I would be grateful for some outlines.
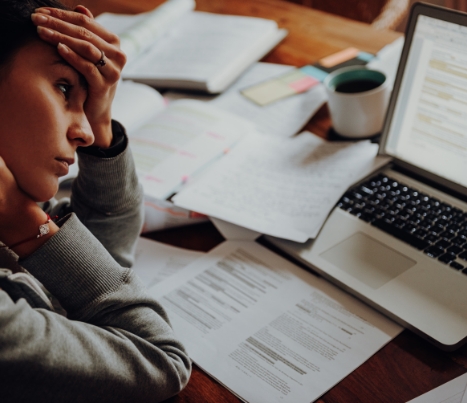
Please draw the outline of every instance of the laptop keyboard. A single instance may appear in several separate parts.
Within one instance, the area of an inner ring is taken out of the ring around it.
[[[338,201],[338,207],[422,251],[427,255],[467,275],[467,212],[461,210],[382,174],[378,175],[351,189]]]

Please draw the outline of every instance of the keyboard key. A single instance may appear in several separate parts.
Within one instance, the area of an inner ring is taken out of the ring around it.
[[[452,244],[459,245],[457,246],[462,246],[463,244],[467,242],[466,239],[460,236],[457,236],[450,240]]]
[[[445,250],[448,252],[450,252],[456,255],[457,255],[463,251],[464,250],[460,247],[456,245],[451,245],[450,247]]]
[[[456,234],[451,233],[448,231],[444,231],[440,233],[439,236],[441,238],[448,240],[452,239],[455,235]]]
[[[424,253],[433,258],[437,258],[439,256],[444,253],[444,249],[439,247],[435,245],[433,245],[424,250]]]
[[[430,235],[426,235],[424,239],[430,243],[431,244],[432,244],[438,241],[439,240],[438,236],[432,235],[434,234],[428,234]]]
[[[447,220],[443,219],[439,219],[436,221],[436,225],[443,227],[443,228],[447,226],[450,223]]]
[[[442,255],[437,259],[444,263],[448,264],[454,260],[456,259],[456,255],[448,252]]]
[[[455,261],[454,261],[449,264],[449,265],[455,269],[458,270],[463,270],[464,268],[465,267]]]
[[[442,239],[440,240],[435,244],[441,248],[445,249],[451,246],[451,243],[449,241]]]
[[[364,221],[368,222],[372,222],[374,219],[375,218],[371,215],[364,212],[360,214],[359,218],[363,220]]]
[[[467,251],[464,250],[463,252],[458,255],[458,257],[462,259],[467,261]]]

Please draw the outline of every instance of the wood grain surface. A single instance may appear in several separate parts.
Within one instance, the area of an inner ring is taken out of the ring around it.
[[[326,403],[359,402],[385,402],[392,403],[405,402],[462,374],[467,372],[467,346],[451,354],[442,352],[411,332],[406,330],[356,370],[320,398],[317,402]],[[308,8],[293,3],[277,0],[197,0],[197,10],[228,14],[257,16],[276,20],[280,27],[290,30],[287,38],[265,57],[263,61],[300,66],[314,62],[323,57],[350,46],[374,53],[401,35],[395,32],[373,30],[369,25]],[[190,249],[208,251],[224,239],[210,222],[191,226],[149,233],[144,235],[155,240]],[[241,402],[238,398],[194,365],[193,375],[186,389],[167,401],[173,403],[206,403]],[[136,13],[150,10],[163,2],[159,0],[82,0],[78,3],[85,5],[96,15],[106,11],[121,13]],[[323,107],[305,127],[323,137],[327,136],[330,124],[327,108]]]

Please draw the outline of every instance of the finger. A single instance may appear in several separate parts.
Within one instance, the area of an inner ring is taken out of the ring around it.
[[[59,43],[57,47],[58,52],[63,58],[66,61],[80,73],[84,76],[89,85],[90,89],[95,88],[97,89],[105,85],[106,86],[110,83],[112,84],[118,81],[120,77],[120,69],[116,68],[112,63],[108,63],[103,67],[98,67],[88,59],[83,57],[73,49],[63,43]],[[92,51],[96,51],[99,53],[97,47]],[[91,44],[85,43],[85,46]]]
[[[98,42],[98,46],[90,41],[76,38],[42,26],[38,26],[37,30],[40,38],[55,46],[62,42],[83,58],[95,64],[100,60],[102,55],[101,50],[105,53],[105,60],[108,65],[114,65],[114,67],[118,67],[118,71],[121,71],[126,61],[126,56],[122,51],[100,40],[94,42]],[[112,73],[112,69],[106,67],[102,72],[105,76],[111,78],[107,73]]]
[[[117,46],[110,44],[86,28],[78,26],[72,24],[53,17],[44,15],[40,13],[33,13],[31,16],[33,22],[38,26],[45,27],[65,35],[90,42],[95,45],[98,49],[102,49],[109,59],[114,59],[122,68],[125,63],[123,52]],[[59,42],[64,42],[61,40],[57,40],[56,45]]]
[[[45,16],[50,16],[68,23],[85,28],[107,42],[113,44],[119,44],[119,40],[118,36],[103,27],[94,20],[91,13],[89,12],[90,15],[79,12],[57,9],[55,8],[43,7],[35,10],[35,13],[39,13]],[[82,6],[77,6],[84,9],[86,8]]]
[[[86,7],[82,5],[79,5],[75,7],[74,11],[82,14],[86,15],[91,18],[94,19],[94,17],[90,10],[86,8]]]

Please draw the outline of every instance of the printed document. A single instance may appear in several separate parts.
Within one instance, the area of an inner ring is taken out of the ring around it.
[[[367,141],[357,142],[328,142],[308,132],[305,132],[294,138],[276,138],[260,134],[248,136],[221,160],[193,184],[186,187],[172,199],[178,206],[202,213],[261,233],[298,242],[303,242],[316,236],[330,211],[347,188],[363,176],[373,166],[378,146]]]
[[[140,278],[144,284],[148,288],[165,280],[173,275],[204,254],[203,252],[188,250],[157,242],[146,238],[140,237],[137,242],[135,256],[135,262],[132,268]]]
[[[467,374],[458,377],[453,380],[442,385],[416,398],[409,401],[408,403],[466,403],[467,401],[465,394],[467,383]]]
[[[190,356],[196,364],[242,399],[252,403],[308,403],[315,400],[363,363],[400,332],[401,327],[331,284],[296,266],[255,242],[239,242],[227,241],[159,284],[149,289],[149,294],[158,299],[167,311],[175,332],[185,345]]]

